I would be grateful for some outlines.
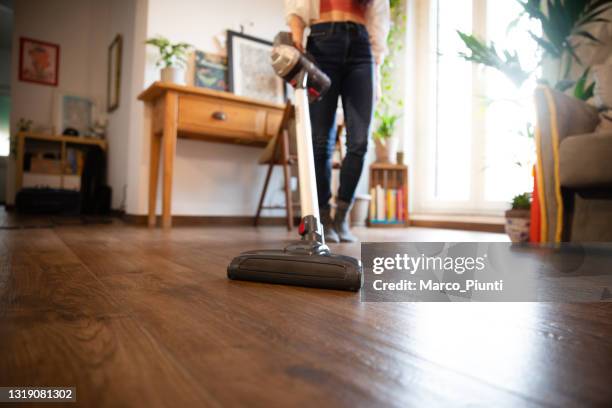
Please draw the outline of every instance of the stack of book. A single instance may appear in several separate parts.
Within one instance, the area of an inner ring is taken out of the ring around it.
[[[384,188],[380,185],[371,189],[371,193],[372,199],[370,203],[370,222],[376,224],[404,224],[407,220],[407,215],[405,210],[406,196],[406,188],[400,188],[396,189],[392,188]]]

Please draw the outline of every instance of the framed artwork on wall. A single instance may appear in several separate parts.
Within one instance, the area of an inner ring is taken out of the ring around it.
[[[228,30],[227,39],[228,67],[228,80],[229,90],[238,95],[274,103],[283,104],[286,100],[286,89],[284,81],[276,75],[271,66],[270,55],[272,43],[265,40]]]
[[[22,81],[54,86],[58,86],[59,67],[60,49],[59,45],[29,38],[20,37],[19,62],[19,80]]]
[[[215,90],[223,91],[227,91],[227,69],[227,59],[223,56],[196,50],[195,54],[194,85],[198,87],[202,87]]]
[[[121,87],[121,76],[122,54],[123,41],[121,35],[118,33],[110,45],[108,51],[108,62],[107,85],[107,112],[111,112],[118,108],[119,104]]]
[[[64,134],[67,129],[75,130],[79,136],[89,136],[92,132],[92,118],[94,105],[91,99],[78,95],[56,92],[54,102],[54,123],[55,133]]]

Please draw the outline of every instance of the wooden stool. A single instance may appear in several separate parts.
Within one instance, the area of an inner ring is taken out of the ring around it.
[[[291,188],[290,184],[291,176],[291,166],[297,162],[297,155],[290,153],[289,125],[295,116],[295,111],[293,105],[289,102],[287,102],[277,134],[269,143],[259,160],[260,164],[268,164],[268,169],[258,207],[254,220],[254,225],[258,226],[262,210],[273,209],[286,209],[286,223],[288,231],[292,230],[293,224],[294,208],[299,208],[299,202],[293,203],[291,196]],[[267,206],[263,205],[271,177],[273,168],[278,165],[282,166],[283,171],[285,199],[285,205]],[[333,169],[340,169],[343,157],[341,146],[341,136],[345,126],[341,124],[337,126],[335,151],[339,151],[339,161],[335,161],[331,164]]]

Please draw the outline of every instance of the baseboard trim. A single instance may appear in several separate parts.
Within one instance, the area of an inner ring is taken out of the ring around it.
[[[253,226],[254,220],[254,216],[196,216],[174,215],[172,221],[173,226]],[[148,225],[148,216],[143,215],[126,214],[122,213],[118,216],[125,222],[134,225]],[[286,225],[286,217],[261,217],[259,221],[259,226],[282,226]],[[161,225],[161,216],[157,216],[157,225]]]
[[[448,229],[496,233],[504,233],[504,225],[500,223],[469,221],[430,219],[424,219],[420,217],[419,219],[413,219],[409,222],[409,226],[427,228]],[[173,226],[216,226],[220,227],[229,226],[253,226],[254,217],[250,216],[202,216],[174,215],[172,218]],[[113,215],[118,217],[128,224],[144,226],[148,224],[148,215],[141,215],[127,214],[120,211],[113,211]],[[260,226],[286,226],[286,217],[261,217],[259,223]],[[157,225],[161,225],[161,216],[157,216]],[[299,218],[295,218],[294,225],[298,225],[300,221]]]
[[[461,230],[481,232],[500,233],[504,233],[505,231],[503,224],[476,222],[455,221],[449,220],[426,220],[423,219],[419,220],[411,220],[410,225],[415,227],[432,228],[446,229]]]

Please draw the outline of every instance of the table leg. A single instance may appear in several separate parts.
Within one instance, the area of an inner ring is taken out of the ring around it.
[[[162,228],[169,228],[172,226],[171,211],[172,185],[173,175],[173,166],[175,154],[177,134],[178,98],[178,93],[169,91],[165,97],[165,109],[163,131],[163,186],[162,209]]]
[[[161,148],[161,134],[152,131],[151,138],[150,165],[149,191],[148,214],[148,223],[149,227],[156,227],[156,213],[157,191],[159,175],[160,152]]]

